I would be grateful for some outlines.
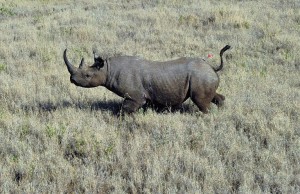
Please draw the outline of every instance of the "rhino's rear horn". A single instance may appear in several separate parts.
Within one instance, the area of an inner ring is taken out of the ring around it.
[[[70,74],[74,74],[76,72],[76,68],[69,62],[66,55],[67,50],[66,48],[63,55],[64,61]]]
[[[80,69],[84,66],[84,59],[83,57],[79,66],[79,70]]]

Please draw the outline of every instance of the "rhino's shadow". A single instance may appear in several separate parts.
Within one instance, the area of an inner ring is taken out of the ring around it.
[[[96,111],[107,111],[113,114],[114,115],[118,115],[119,117],[121,110],[122,112],[122,101],[117,101],[111,100],[113,101],[100,101],[87,103],[78,103],[75,105],[77,108],[84,109],[88,109]],[[141,109],[144,113],[145,112],[150,109],[158,113],[180,112],[182,113],[186,112],[191,113],[198,109],[196,107],[189,103],[185,103],[180,106],[176,107],[168,107],[164,106],[154,105],[150,103],[146,103]]]
[[[114,115],[118,115],[120,113],[122,106],[122,102],[120,101],[99,101],[91,103],[90,108],[91,110],[100,111],[98,110],[103,111],[107,111],[113,114]]]
[[[84,102],[77,102],[63,101],[58,103],[50,102],[51,101],[45,102],[38,102],[34,105],[30,104],[26,104],[22,105],[22,109],[26,112],[38,112],[42,113],[45,112],[53,112],[61,109],[72,108],[72,107],[77,109],[93,111],[103,111],[110,112],[111,114],[116,116],[119,115],[122,109],[122,101],[112,100],[108,100],[110,101],[106,101]],[[149,104],[143,105],[142,109],[145,113],[148,109],[152,109],[158,113],[179,112],[183,113],[186,112],[190,112],[190,113],[195,111],[195,107],[191,104],[189,103],[185,103],[178,107],[166,107],[156,106]]]
[[[113,101],[107,101],[87,102],[76,102],[64,101],[57,103],[56,103],[49,101],[38,102],[35,104],[23,104],[21,107],[23,111],[28,112],[40,112],[38,113],[53,112],[59,110],[68,108],[72,108],[91,111],[106,111],[110,112],[114,115],[116,115],[120,112],[122,104],[120,101],[115,101],[111,100]]]
[[[147,103],[141,109],[144,113],[148,110],[150,109],[158,113],[168,113],[173,112],[171,113],[178,112],[184,113],[186,112],[190,113],[195,111],[195,106],[185,103],[180,106],[176,107],[170,107],[155,105]],[[120,115],[120,113],[122,110],[122,101],[117,101],[101,102],[102,101],[98,102],[91,103],[91,110],[109,111],[110,112],[114,115]]]

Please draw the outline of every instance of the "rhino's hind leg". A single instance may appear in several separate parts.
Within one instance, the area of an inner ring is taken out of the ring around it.
[[[223,106],[225,98],[223,95],[216,93],[213,99],[212,98],[212,102],[218,106],[219,107]]]
[[[208,109],[211,101],[211,98],[199,98],[196,94],[196,96],[191,97],[192,101],[196,104],[200,111],[204,113],[208,113]]]

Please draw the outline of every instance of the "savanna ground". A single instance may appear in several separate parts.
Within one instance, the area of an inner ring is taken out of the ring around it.
[[[212,0],[165,0],[143,1],[133,0],[73,1],[69,0],[41,1],[6,1],[0,0],[0,193],[300,193],[300,2],[293,0],[270,0],[260,1],[226,0],[222,1]],[[101,56],[136,55],[153,60],[167,60],[183,56],[207,58],[207,54],[214,54],[213,58],[206,59],[213,65],[219,65],[218,51],[228,43],[234,48],[227,52],[224,69],[220,74],[221,83],[218,91],[226,96],[225,106],[219,109],[213,104],[209,114],[201,114],[192,102],[187,100],[182,111],[158,113],[154,110],[140,111],[132,117],[118,118],[115,113],[120,109],[122,99],[103,88],[86,89],[77,87],[69,82],[69,75],[62,59],[63,49],[69,48],[69,60],[78,65],[81,57],[85,57],[87,63],[93,63],[92,49],[96,49]]]

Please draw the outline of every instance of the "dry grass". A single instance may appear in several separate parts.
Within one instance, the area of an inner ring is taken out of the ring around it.
[[[300,193],[300,55],[300,2],[291,0],[241,1],[236,0],[216,1],[179,0],[153,1],[121,0],[92,2],[85,0],[76,1],[62,0],[19,1],[0,1],[0,182],[0,193]],[[123,121],[115,116],[121,102],[120,98],[103,88],[87,89],[79,88],[69,83],[69,75],[62,59],[63,49],[69,48],[70,61],[79,63],[80,57],[85,56],[87,62],[92,63],[92,49],[97,49],[102,56],[127,55],[137,55],[154,60],[165,60],[182,56],[205,57],[211,52],[215,57],[207,60],[217,65],[219,50],[226,44],[232,45],[233,49],[227,53],[225,68],[220,74],[221,82],[218,91],[226,96],[225,108],[217,109],[213,104],[209,114],[203,116],[189,100],[185,105],[187,111],[171,113],[158,113],[152,110],[135,113],[135,120],[127,116]]]

